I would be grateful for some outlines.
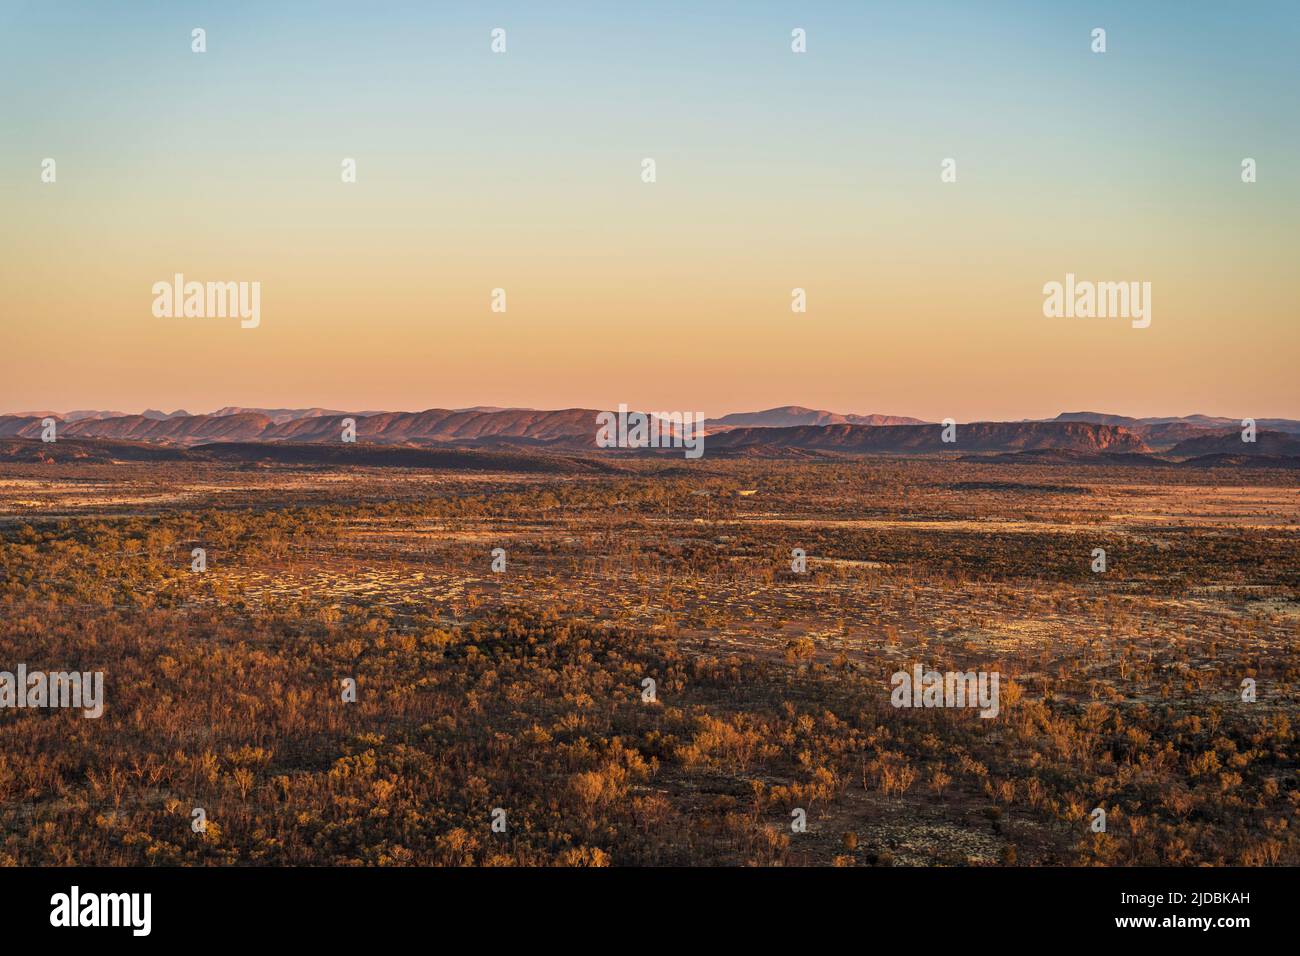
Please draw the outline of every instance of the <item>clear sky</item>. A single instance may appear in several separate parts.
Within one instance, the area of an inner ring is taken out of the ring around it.
[[[0,410],[252,406],[418,409],[475,405],[630,407],[719,413],[785,404],[963,420],[1044,417],[1066,410],[1300,418],[1300,4],[1199,2],[483,3],[0,2]],[[242,330],[237,320],[155,318],[151,286],[180,272],[188,279],[261,282],[261,326]],[[1042,286],[1070,272],[1084,279],[1152,283],[1152,322],[1044,318]],[[807,289],[808,313],[791,313],[791,288]],[[1258,161],[1258,183],[1241,183],[1242,158]],[[191,53],[192,28],[207,29],[207,53]],[[1090,51],[1092,28],[1107,29],[1107,53]],[[807,30],[807,54],[790,52],[793,28]],[[357,183],[340,182],[343,158],[357,159]],[[492,28],[506,29],[507,54],[490,51]],[[490,311],[491,289],[506,289],[508,312]],[[641,182],[642,158],[656,159],[657,183]],[[940,182],[940,163],[955,158],[958,182]],[[56,159],[57,182],[40,182],[45,157]]]

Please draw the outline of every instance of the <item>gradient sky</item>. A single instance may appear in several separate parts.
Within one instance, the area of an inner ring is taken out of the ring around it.
[[[0,411],[248,406],[418,409],[475,405],[630,407],[719,413],[785,404],[963,420],[1048,417],[1064,410],[1300,418],[1300,56],[1300,5],[1292,2],[1007,3],[126,3],[0,2]],[[1042,285],[1069,272],[1085,279],[1151,281],[1153,324],[1042,317]],[[244,331],[236,320],[154,318],[151,285],[178,272],[197,280],[261,281],[262,326]],[[808,289],[809,312],[791,314],[790,289]],[[489,31],[507,29],[509,53],[491,54]],[[358,159],[358,183],[340,183],[342,157]],[[808,54],[789,52],[793,27],[808,30]],[[208,53],[190,53],[192,27],[208,30]],[[958,160],[958,183],[939,182],[942,158]],[[1241,184],[1240,161],[1256,158],[1260,181]],[[657,159],[658,183],[640,182],[641,158]],[[42,158],[57,159],[58,183],[40,183]],[[509,312],[489,311],[492,288],[507,289]],[[1109,52],[1092,54],[1089,32],[1105,27]]]

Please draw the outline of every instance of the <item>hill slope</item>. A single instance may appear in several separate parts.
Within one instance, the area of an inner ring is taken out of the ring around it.
[[[844,414],[794,405],[789,405],[753,412],[734,413],[706,421],[706,427],[710,430],[739,427],[788,427],[806,425],[858,424],[863,425],[884,425],[923,424],[922,420],[908,417],[875,414],[867,415]]]
[[[1145,452],[1149,450],[1139,437],[1123,427],[1085,423],[1019,422],[1015,423],[975,423],[956,426],[956,443],[943,443],[940,425],[902,425],[888,426],[842,425],[735,429],[707,438],[706,450],[761,448],[798,448],[843,454],[881,454],[952,452],[1007,452],[1041,448],[1067,449],[1085,452]]]

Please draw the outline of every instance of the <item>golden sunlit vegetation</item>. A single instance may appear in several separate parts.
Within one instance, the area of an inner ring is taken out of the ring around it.
[[[0,864],[832,865],[1294,864],[1300,861],[1295,745],[1298,605],[1297,492],[1292,477],[1265,473],[1249,483],[1215,474],[1193,487],[1143,472],[913,462],[836,464],[713,462],[695,472],[649,463],[620,476],[466,476],[368,469],[187,472],[176,466],[10,466],[0,478],[0,665],[104,672],[107,704],[100,720],[63,710],[0,710]],[[888,675],[917,661],[940,670],[996,670],[1003,676],[1000,716],[986,721],[969,710],[893,709]],[[1107,574],[1088,569],[1095,546],[1108,549]],[[791,571],[791,548],[807,551],[808,574]],[[492,572],[490,548],[507,549],[506,572]],[[1104,807],[1108,831],[1090,832],[1089,814]],[[191,572],[191,549],[205,548],[208,570]],[[807,811],[807,832],[791,831],[793,810]],[[1242,679],[1256,681],[1257,701],[1241,700]],[[343,679],[356,679],[356,703],[342,700]],[[642,700],[644,678],[654,679],[656,700]],[[195,807],[206,813],[206,830],[191,828]]]

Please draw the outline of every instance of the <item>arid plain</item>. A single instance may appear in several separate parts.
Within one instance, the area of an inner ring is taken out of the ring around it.
[[[0,863],[1089,865],[1298,863],[1295,732],[1300,652],[1300,488],[1294,469],[1174,469],[918,458],[812,461],[536,456],[534,465],[423,468],[194,462],[0,464],[0,650],[5,660],[105,673],[107,704],[102,720],[67,712],[0,714]],[[1001,714],[891,707],[890,674],[913,666],[1002,674]],[[343,680],[356,680],[356,702],[340,699]],[[1105,833],[1089,826],[1097,807],[1106,810]]]

